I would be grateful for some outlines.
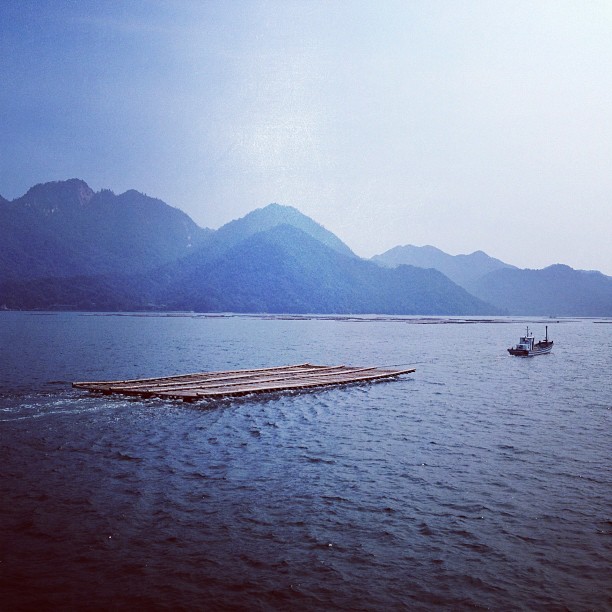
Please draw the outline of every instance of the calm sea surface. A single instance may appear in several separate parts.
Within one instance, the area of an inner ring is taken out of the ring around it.
[[[403,319],[292,319],[241,317],[93,315],[0,312],[0,603],[2,609],[403,610],[612,610],[612,324],[588,320],[524,321],[430,324]],[[305,362],[328,364],[373,365],[413,364],[417,372],[394,381],[297,394],[271,395],[200,404],[104,397],[73,390],[70,381],[146,377],[199,371],[273,366]],[[550,355],[527,359],[509,357],[505,349],[516,342],[528,322],[540,337],[547,322],[556,346]]]

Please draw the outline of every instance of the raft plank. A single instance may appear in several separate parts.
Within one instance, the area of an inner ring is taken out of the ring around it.
[[[193,375],[186,380],[167,382],[168,378],[160,379],[150,379],[146,382],[138,381],[139,382],[131,381],[127,384],[123,384],[118,385],[113,382],[111,386],[120,386],[123,388],[136,390],[140,388],[149,388],[153,386],[157,388],[188,388],[194,386],[207,386],[210,384],[220,383],[229,385],[247,383],[251,380],[282,380],[288,378],[294,378],[302,375],[319,374],[324,367],[318,366],[316,369],[310,368],[304,368],[288,371],[265,372],[265,374],[257,375],[253,373],[242,375],[235,375],[225,376],[224,373],[203,373],[200,375]],[[343,371],[346,366],[325,367],[324,375],[333,374],[337,371]]]
[[[344,366],[336,366],[325,371],[317,370],[301,370],[291,375],[273,375],[240,377],[236,376],[205,379],[196,379],[179,383],[170,383],[138,385],[120,386],[121,388],[135,391],[142,390],[187,390],[193,388],[201,389],[235,387],[233,386],[281,382],[285,380],[310,380],[339,375],[343,377],[349,374],[377,369],[372,367],[353,369],[348,369]],[[119,387],[115,386],[108,387],[112,390]]]
[[[300,381],[273,386],[253,386],[245,387],[232,391],[212,391],[196,392],[197,396],[203,399],[213,397],[240,395],[273,392],[288,390],[295,390],[320,387],[333,386],[371,381],[398,376],[398,375],[412,372],[415,370],[408,370],[403,372],[360,376],[339,380],[322,380]]]
[[[76,388],[86,388],[95,385],[120,384],[141,383],[148,381],[158,381],[171,380],[201,376],[221,374],[226,374],[256,372],[263,372],[277,370],[290,370],[296,368],[310,367],[313,368],[325,368],[329,366],[316,366],[308,363],[285,366],[280,366],[265,368],[246,370],[239,370],[216,372],[204,372],[176,375],[164,377],[159,377],[136,379],[109,381],[85,381],[73,382],[72,386]]]
[[[165,377],[110,381],[74,382],[73,387],[106,394],[119,394],[131,396],[154,397],[192,401],[203,399],[215,399],[252,394],[288,391],[372,381],[400,376],[414,372],[414,368],[400,369],[371,366],[358,367],[341,365],[330,366],[305,364],[256,369],[198,373]]]

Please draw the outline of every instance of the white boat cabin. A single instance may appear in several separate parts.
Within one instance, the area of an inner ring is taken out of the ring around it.
[[[519,342],[516,347],[516,349],[529,351],[533,350],[534,346],[535,339],[533,335],[529,333],[529,329],[527,328],[526,336],[520,336]]]

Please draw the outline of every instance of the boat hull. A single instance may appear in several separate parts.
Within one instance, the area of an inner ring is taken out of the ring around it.
[[[540,355],[547,354],[551,352],[553,345],[552,341],[545,344],[543,342],[541,346],[536,345],[533,349],[513,348],[507,349],[510,355],[524,357],[530,357]]]

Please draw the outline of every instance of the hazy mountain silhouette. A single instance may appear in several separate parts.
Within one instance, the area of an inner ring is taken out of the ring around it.
[[[214,231],[200,228],[185,214],[159,200],[132,190],[118,196],[106,189],[95,194],[83,180],[75,179],[38,185],[11,202],[0,198],[0,307],[105,310],[150,309],[183,309],[205,311],[475,315],[506,313],[587,316],[612,316],[612,279],[599,273],[576,271],[561,265],[538,271],[518,270],[481,252],[453,257],[433,247],[398,247],[376,258],[394,269],[357,257],[338,237],[292,207],[273,204],[257,210]]]
[[[227,251],[256,234],[283,225],[290,225],[301,230],[319,242],[342,254],[356,257],[349,247],[332,233],[293,207],[273,203],[255,210],[240,218],[230,222],[215,231],[210,231],[200,248],[186,259],[185,265],[202,266],[219,258]],[[175,269],[166,273],[165,269],[162,273],[176,274]]]
[[[471,292],[482,299],[497,305],[503,304],[511,314],[524,315],[606,317],[612,316],[612,278],[596,271],[586,271],[576,270],[566,265],[556,264],[540,270],[503,268],[487,274],[468,285]]]
[[[386,269],[354,256],[341,253],[294,226],[283,224],[252,235],[234,245],[213,261],[202,260],[195,256],[178,261],[170,275],[171,280],[161,294],[165,308],[185,310],[212,311],[226,310],[240,312],[433,314],[480,314],[496,312],[494,308],[478,300],[436,271],[403,266],[395,270]]]
[[[374,256],[372,260],[383,265],[394,267],[401,264],[406,264],[424,268],[433,268],[438,270],[456,283],[465,288],[471,283],[488,273],[499,269],[515,267],[489,256],[481,250],[468,255],[460,255],[452,256],[435,247],[429,245],[421,247],[409,245],[395,247],[379,255]]]
[[[522,270],[489,256],[481,251],[466,255],[452,256],[432,246],[418,247],[409,245],[396,247],[371,259],[382,265],[393,266],[404,264],[437,269],[473,295],[511,314],[520,315],[599,316],[612,316],[612,278],[597,272],[575,270],[565,265],[558,264],[541,270]]]
[[[218,230],[215,237],[226,249],[238,244],[253,235],[271,229],[280,225],[289,225],[298,229],[309,235],[316,240],[341,254],[356,257],[350,248],[331,232],[293,207],[273,203],[265,207],[254,210],[242,218],[229,222]]]
[[[84,181],[76,179],[65,181],[36,185],[20,198],[0,203],[0,280],[19,280],[39,278],[138,272],[152,269],[164,263],[184,256],[201,245],[209,231],[201,229],[183,212],[160,201],[131,190],[117,196],[107,189],[95,194]]]

